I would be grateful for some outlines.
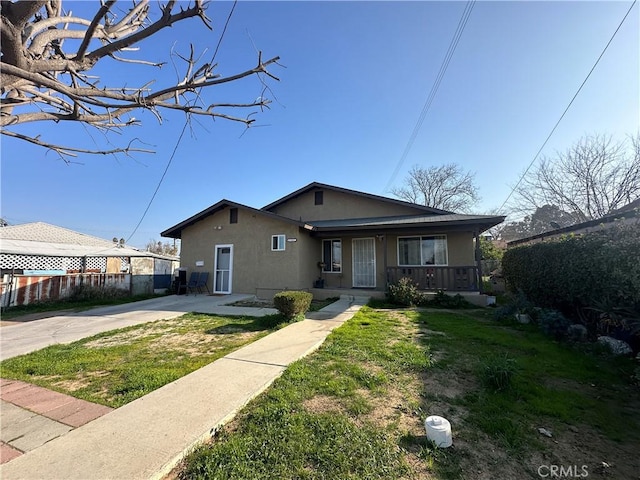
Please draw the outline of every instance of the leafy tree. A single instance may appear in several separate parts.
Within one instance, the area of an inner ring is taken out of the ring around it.
[[[110,150],[89,150],[53,144],[50,140],[15,132],[13,126],[32,122],[79,122],[107,132],[141,123],[131,113],[140,110],[150,111],[161,121],[161,111],[182,110],[188,117],[197,116],[226,119],[252,125],[254,110],[263,110],[270,102],[263,94],[268,88],[263,77],[277,78],[268,72],[266,68],[278,61],[278,56],[265,61],[259,52],[256,66],[226,77],[216,73],[215,55],[208,61],[201,61],[192,44],[189,55],[174,54],[176,61],[182,63],[182,71],[174,82],[156,87],[154,73],[133,87],[130,78],[107,79],[106,75],[115,68],[96,70],[97,64],[106,67],[121,63],[137,64],[145,68],[158,69],[166,63],[153,61],[137,53],[143,40],[149,40],[161,30],[192,18],[199,19],[206,28],[213,29],[206,13],[207,5],[204,0],[158,2],[159,15],[154,19],[154,10],[148,0],[133,1],[121,10],[115,8],[116,0],[95,1],[95,15],[86,18],[63,11],[63,0],[1,0],[0,6],[1,48],[0,70],[2,90],[1,99],[0,133],[53,150],[66,160],[80,153],[101,154],[123,152],[151,152],[131,145]],[[213,87],[251,76],[258,76],[263,86],[260,95],[247,102],[210,101],[203,95]],[[247,109],[250,114],[240,116],[233,112]],[[76,2],[71,6],[87,5]]]
[[[539,234],[552,230],[572,225],[576,223],[574,216],[562,210],[558,207],[554,205],[544,205],[535,209],[533,213],[525,216],[522,221],[514,222],[509,222],[502,227],[499,234],[501,239],[508,241]]]
[[[403,187],[392,189],[392,193],[399,198],[414,203],[422,204],[434,208],[450,211],[469,211],[480,199],[475,181],[475,174],[470,172],[464,172],[459,165],[452,163],[446,165],[423,168],[416,165],[411,169]]]
[[[565,152],[559,152],[555,158],[543,158],[539,165],[526,174],[516,192],[515,208],[523,213],[548,205],[554,205],[560,210],[571,215],[574,224],[602,217],[640,197],[640,134],[625,141],[615,142],[610,137],[602,135],[585,136]]]
[[[484,260],[501,260],[504,253],[504,250],[496,246],[494,242],[490,240],[483,236],[480,236],[480,246],[482,258]]]

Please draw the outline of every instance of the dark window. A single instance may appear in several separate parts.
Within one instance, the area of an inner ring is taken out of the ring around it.
[[[231,208],[230,211],[230,224],[233,224],[238,223],[238,209],[236,208]]]
[[[285,249],[286,236],[284,234],[280,234],[278,235],[272,235],[272,245],[271,250],[274,251],[284,251]]]
[[[323,203],[323,191],[316,191],[315,194],[315,205],[322,205]]]
[[[334,239],[332,240],[323,240],[322,270],[325,272],[329,272],[340,273],[341,271],[342,258],[341,247],[341,239]]]

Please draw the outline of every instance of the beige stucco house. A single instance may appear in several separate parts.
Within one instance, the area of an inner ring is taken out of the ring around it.
[[[320,298],[350,289],[384,292],[388,284],[402,277],[411,277],[425,290],[437,290],[478,292],[480,269],[476,240],[479,234],[504,220],[502,216],[462,215],[380,196],[314,182],[262,208],[257,209],[224,199],[161,233],[162,237],[181,238],[181,267],[190,272],[209,271],[209,289],[215,293],[249,293],[265,299],[284,289],[308,290]]]

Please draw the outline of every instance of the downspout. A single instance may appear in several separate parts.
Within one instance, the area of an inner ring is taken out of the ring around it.
[[[481,257],[482,257],[480,245],[480,241],[479,230],[474,230],[475,244],[475,255],[477,271],[477,278],[476,278],[478,290],[481,293],[483,293],[482,276],[482,270]]]

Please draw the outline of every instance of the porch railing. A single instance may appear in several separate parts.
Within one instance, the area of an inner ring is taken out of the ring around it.
[[[433,291],[441,290],[456,291],[479,291],[478,280],[478,269],[474,266],[415,266],[410,267],[387,267],[387,280],[388,284],[392,284],[404,277],[410,278],[416,284],[420,290]]]

